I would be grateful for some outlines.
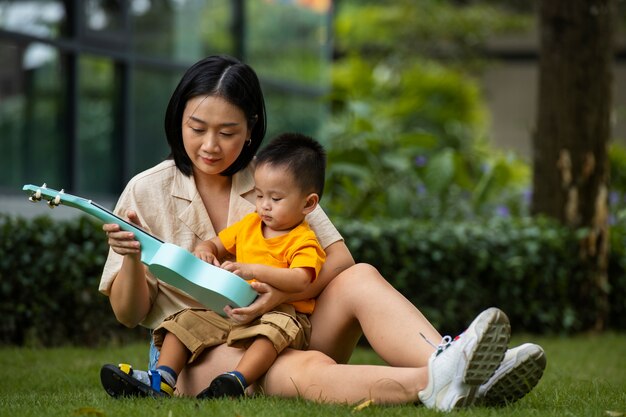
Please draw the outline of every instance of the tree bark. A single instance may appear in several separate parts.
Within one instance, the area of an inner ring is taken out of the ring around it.
[[[608,208],[608,186],[609,176],[608,145],[611,133],[610,118],[612,103],[613,30],[616,5],[615,0],[541,0],[539,10],[541,37],[537,125],[533,141],[533,185],[532,214],[542,214],[558,219],[566,225],[587,230],[585,238],[581,240],[579,256],[583,257],[590,267],[589,285],[597,313],[594,325],[596,329],[604,328],[608,312],[608,287],[607,266],[609,243]]]

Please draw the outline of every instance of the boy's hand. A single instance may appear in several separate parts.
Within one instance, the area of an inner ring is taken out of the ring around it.
[[[246,280],[250,280],[254,278],[254,273],[252,268],[252,264],[241,263],[229,261],[226,261],[220,266],[224,269]]]
[[[200,246],[199,246],[194,249],[194,250],[193,254],[197,257],[206,262],[215,266],[219,267],[221,266],[218,260],[213,253],[205,249]]]

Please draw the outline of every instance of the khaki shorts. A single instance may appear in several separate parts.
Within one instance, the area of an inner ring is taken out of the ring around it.
[[[188,349],[191,353],[188,363],[192,363],[205,349],[225,343],[231,346],[247,348],[257,336],[266,336],[273,344],[278,353],[288,347],[296,349],[304,349],[308,348],[311,330],[310,322],[307,315],[296,312],[293,306],[289,304],[283,304],[250,323],[243,325],[238,325],[231,320],[223,317],[212,311],[200,309],[189,309],[183,310],[165,319],[163,323],[156,328],[153,333],[154,344],[160,351],[165,335],[169,332],[176,336]]]

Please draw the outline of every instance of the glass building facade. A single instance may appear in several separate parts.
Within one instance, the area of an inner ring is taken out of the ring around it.
[[[22,184],[46,182],[50,187],[86,197],[106,196],[114,199],[132,176],[164,159],[169,154],[163,128],[164,114],[170,95],[185,69],[200,58],[213,54],[227,54],[239,57],[257,70],[265,92],[268,110],[268,137],[285,130],[295,130],[314,135],[326,116],[328,107],[324,99],[330,85],[330,0],[126,0],[0,0],[0,199],[21,195]]]

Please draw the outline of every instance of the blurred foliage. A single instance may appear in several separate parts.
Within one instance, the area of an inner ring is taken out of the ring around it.
[[[339,3],[335,26],[337,48],[341,51],[351,51],[358,50],[362,55],[374,59],[388,59],[393,57],[400,63],[417,56],[442,57],[449,59],[465,59],[481,51],[487,39],[496,34],[516,32],[528,29],[533,24],[533,14],[525,10],[520,12],[513,8],[493,2],[476,1],[461,5],[452,1],[430,0],[387,0],[372,2],[364,2],[356,0],[343,0]]]
[[[107,298],[97,291],[108,247],[100,225],[84,216],[78,220],[56,222],[45,216],[27,220],[0,215],[0,313],[3,319],[0,323],[0,343],[5,344],[54,346],[68,344],[95,345],[122,341],[138,337],[147,340],[147,331],[143,329],[128,330],[116,321]]]
[[[332,117],[321,136],[327,141],[329,156],[327,190],[323,204],[335,221],[340,217],[359,220],[343,224],[342,231],[356,259],[372,264],[440,326],[452,323],[490,305],[504,305],[516,326],[529,331],[571,332],[589,328],[599,306],[588,278],[589,266],[576,256],[584,230],[569,230],[545,220],[528,218],[531,167],[513,153],[493,149],[487,135],[490,120],[478,77],[488,63],[483,58],[488,40],[535,30],[534,4],[523,4],[514,0],[500,2],[488,0],[442,1],[433,0],[363,1],[345,0],[339,3],[336,25],[336,60],[333,66]],[[623,327],[625,278],[624,269],[624,230],[617,224],[612,229],[612,248],[610,266],[612,321]],[[613,151],[614,180],[612,199],[624,208],[624,195],[616,191],[626,172],[626,152]],[[626,212],[615,205],[616,219]]]
[[[476,312],[493,305],[500,306],[505,310],[517,332],[569,334],[589,329],[598,306],[594,305],[596,288],[590,287],[586,278],[589,265],[571,253],[576,253],[580,236],[584,231],[573,230],[546,218],[494,218],[483,221],[460,222],[454,221],[428,222],[405,219],[365,223],[354,220],[345,220],[336,222],[356,260],[374,265],[389,282],[402,293],[427,316],[440,331],[454,333],[463,329],[465,318],[474,316]],[[622,330],[626,329],[626,283],[624,242],[626,235],[623,227],[614,232],[614,240],[622,242],[614,250],[610,260],[611,312],[608,327]]]
[[[330,51],[329,20],[326,14],[293,2],[271,1],[247,1],[246,6],[246,14],[252,18],[247,19],[246,34],[246,62],[251,65],[267,85],[278,82],[284,86],[291,84],[292,88],[309,89],[314,92],[316,87],[325,90],[329,87],[330,68],[327,61]],[[290,107],[283,107],[282,112],[290,112]]]
[[[610,216],[609,220],[611,227],[626,224],[626,147],[613,142],[609,149],[610,173],[610,182],[611,190],[609,194],[609,200]]]
[[[384,217],[455,218],[470,218],[478,216],[525,214],[525,195],[530,179],[530,166],[513,154],[492,149],[486,136],[489,120],[483,96],[475,76],[468,69],[488,36],[509,31],[518,31],[530,27],[529,16],[486,4],[459,6],[449,2],[425,0],[415,1],[402,0],[391,2],[341,2],[336,22],[337,59],[333,66],[333,89],[330,98],[334,113],[321,135],[326,140],[329,153],[327,190],[324,205],[334,215],[356,216],[364,220]]]

